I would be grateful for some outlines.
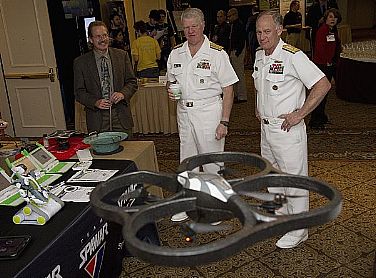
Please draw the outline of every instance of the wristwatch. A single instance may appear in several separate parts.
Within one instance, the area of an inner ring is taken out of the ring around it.
[[[224,125],[226,127],[230,126],[229,125],[229,121],[220,121],[220,124]]]

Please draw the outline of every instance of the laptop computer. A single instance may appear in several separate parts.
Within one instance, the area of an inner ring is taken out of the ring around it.
[[[57,173],[61,174],[66,172],[73,167],[73,165],[77,162],[61,162],[50,152],[43,146],[37,143],[37,148],[25,155],[26,154],[23,155],[30,157],[30,158],[39,170],[49,174],[57,174]]]

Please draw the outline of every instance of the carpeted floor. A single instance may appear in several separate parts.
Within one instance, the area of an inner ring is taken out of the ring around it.
[[[294,249],[288,250],[278,249],[275,245],[276,238],[270,239],[245,249],[241,253],[216,263],[195,267],[179,268],[155,266],[132,257],[124,259],[122,277],[172,277],[277,277],[281,278],[302,277],[375,277],[373,272],[376,246],[376,202],[376,143],[376,105],[370,105],[345,102],[336,98],[334,84],[326,107],[331,123],[325,131],[308,131],[309,159],[309,175],[327,182],[339,189],[344,196],[344,206],[340,215],[334,222],[310,229],[310,237],[305,243]],[[246,71],[249,93],[248,103],[234,104],[231,120],[231,125],[225,146],[226,151],[245,151],[260,154],[259,141],[260,137],[259,124],[254,116],[254,100],[250,72]],[[179,139],[177,135],[136,135],[134,139],[155,141],[160,171],[173,172],[178,166]],[[172,225],[161,225],[160,236],[163,244],[174,244],[182,240],[181,234]],[[310,202],[313,208],[321,202],[313,197]],[[215,236],[206,240],[215,240]]]

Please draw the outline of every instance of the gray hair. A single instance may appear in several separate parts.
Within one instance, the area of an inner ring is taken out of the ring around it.
[[[262,16],[268,16],[268,15],[272,16],[273,21],[276,25],[277,27],[282,26],[283,26],[283,18],[281,14],[280,14],[278,10],[267,10],[260,13],[257,18],[257,22]]]
[[[205,21],[203,12],[200,9],[196,8],[188,8],[184,10],[181,16],[181,21],[183,21],[183,19],[194,18],[198,19],[201,22],[199,23],[204,23],[204,21]]]

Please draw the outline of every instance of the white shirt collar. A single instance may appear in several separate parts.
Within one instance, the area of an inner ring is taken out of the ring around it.
[[[196,54],[199,53],[205,53],[209,54],[210,44],[210,42],[206,35],[204,35],[204,41],[200,48],[197,52]],[[180,53],[186,52],[190,54],[190,51],[188,45],[188,41],[186,41],[180,49],[179,52]]]

